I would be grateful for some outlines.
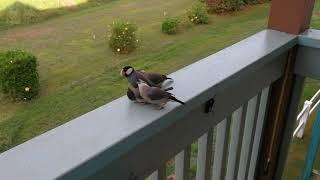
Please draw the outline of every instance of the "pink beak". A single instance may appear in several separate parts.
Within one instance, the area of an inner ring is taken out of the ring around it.
[[[125,76],[125,73],[123,69],[121,69],[120,74],[121,76]]]

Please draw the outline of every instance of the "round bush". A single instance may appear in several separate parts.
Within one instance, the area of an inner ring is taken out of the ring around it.
[[[217,0],[210,3],[209,7],[209,11],[211,12],[218,13],[218,14],[232,11],[236,11],[240,10],[243,5],[246,3],[242,0]],[[246,0],[249,1],[256,1],[254,0]]]
[[[117,53],[123,54],[127,54],[131,52],[136,49],[138,40],[137,41],[135,33],[137,29],[137,27],[136,26],[128,22],[115,22],[112,24],[111,37],[110,35],[109,45],[112,50]]]
[[[166,18],[162,23],[162,32],[168,34],[176,34],[177,32],[178,27],[179,23],[179,20],[176,18]]]
[[[208,24],[209,20],[208,9],[206,5],[207,4],[201,3],[197,3],[189,10],[188,10],[187,14],[190,21],[194,24]]]
[[[21,50],[14,50],[8,51],[0,54],[0,86],[3,93],[8,94],[12,97],[16,99],[21,99],[28,100],[38,95],[39,91],[39,76],[37,70],[37,61],[36,57],[31,54]]]

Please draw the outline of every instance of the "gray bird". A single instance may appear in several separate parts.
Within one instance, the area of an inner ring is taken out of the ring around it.
[[[127,96],[130,100],[135,101],[137,100],[134,93],[132,93],[134,92],[129,89],[131,88],[128,88],[127,91]],[[167,91],[173,90],[173,87],[169,87],[162,90]]]
[[[129,83],[129,87],[127,91],[127,95],[130,100],[135,100],[139,102],[144,102],[143,98],[141,97],[138,89],[138,85],[137,83],[139,79],[143,80],[145,82],[150,86],[155,87],[161,87],[163,82],[169,79],[172,80],[172,78],[170,78],[164,75],[157,73],[148,73],[140,70],[136,70],[131,66],[126,66],[122,68],[120,72],[120,75],[125,77],[127,78]],[[170,88],[165,91],[171,90]]]
[[[152,87],[142,80],[139,80],[138,82],[138,86],[141,97],[148,103],[153,104],[159,105],[160,109],[163,109],[167,102],[171,100],[179,103],[183,105],[185,103],[175,98],[173,94],[163,90],[161,88],[157,87]]]

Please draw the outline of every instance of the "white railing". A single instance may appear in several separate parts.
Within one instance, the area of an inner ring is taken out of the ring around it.
[[[303,108],[297,117],[297,120],[299,123],[293,134],[293,138],[294,137],[302,138],[304,134],[304,130],[307,122],[310,116],[315,110],[315,109],[319,107],[320,103],[320,88],[311,99],[304,102],[304,104]]]

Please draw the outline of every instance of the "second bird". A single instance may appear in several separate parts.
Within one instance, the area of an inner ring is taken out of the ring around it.
[[[125,77],[128,79],[129,85],[127,92],[127,95],[130,100],[135,100],[139,102],[145,102],[145,101],[140,95],[138,88],[138,80],[140,79],[147,83],[149,86],[154,87],[161,87],[164,81],[168,80],[172,80],[172,78],[170,78],[165,75],[157,73],[151,73],[140,70],[136,70],[131,66],[126,66],[121,69],[120,74],[120,75]],[[170,87],[164,90],[167,91],[174,89]]]

